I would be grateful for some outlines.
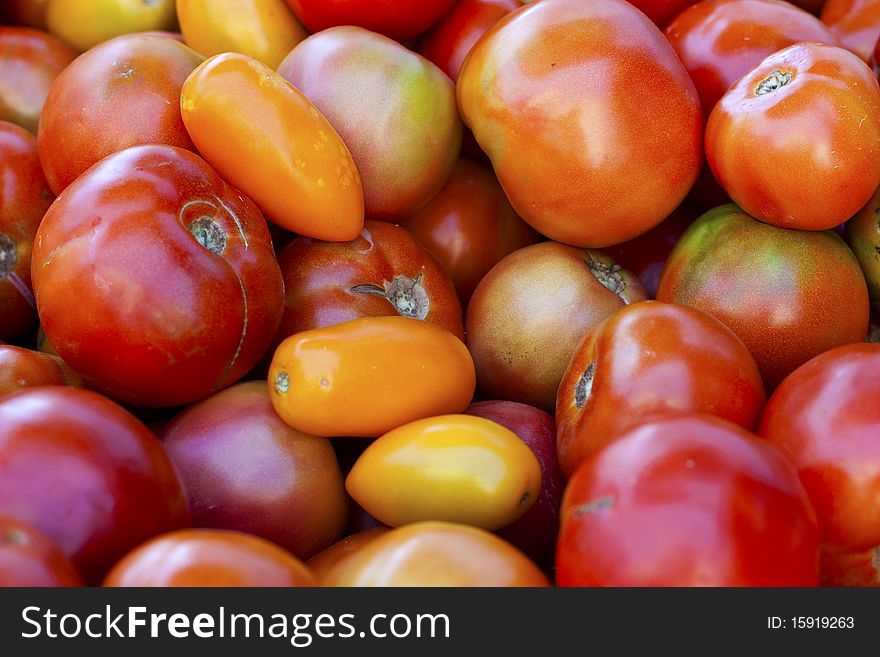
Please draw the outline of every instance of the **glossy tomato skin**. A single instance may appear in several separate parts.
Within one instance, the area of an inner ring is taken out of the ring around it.
[[[870,69],[852,53],[841,48],[816,44],[796,44],[769,56],[731,87],[714,108],[707,123],[705,140],[707,160],[715,176],[732,200],[757,219],[782,227],[809,230],[831,229],[850,218],[869,200],[880,183],[880,88]]]
[[[362,179],[367,218],[397,220],[415,211],[437,193],[450,176],[460,150],[462,125],[457,111],[454,86],[447,76],[429,61],[392,40],[359,27],[345,26],[332,28],[311,36],[291,51],[278,68],[280,75],[303,92],[328,119],[349,147]]]
[[[486,273],[505,256],[516,250],[540,241],[541,236],[518,216],[510,204],[503,190],[490,170],[469,160],[460,158],[446,184],[425,206],[402,222],[439,261],[452,278],[462,305],[466,306],[477,285]]]
[[[276,343],[297,332],[329,326],[353,319],[369,316],[399,315],[432,322],[450,331],[460,339],[464,338],[462,312],[455,289],[447,273],[436,260],[407,229],[387,222],[367,220],[364,229],[358,237],[348,242],[328,242],[298,236],[278,253],[278,258],[285,284],[285,305],[280,329],[276,338]]]
[[[79,387],[83,385],[82,378],[57,356],[14,346],[0,344],[0,396],[17,391],[22,388],[51,385],[62,386],[66,385]]]
[[[42,108],[53,81],[77,56],[78,52],[52,35],[37,29],[9,26],[0,26],[0,120],[13,122],[36,134]]]
[[[875,312],[880,311],[880,189],[877,190],[866,205],[852,218],[845,225],[845,234],[847,242],[859,261],[867,283],[872,306]]]
[[[426,418],[402,425],[373,441],[358,459],[346,479],[346,490],[363,508],[384,524],[394,527],[421,521],[443,521],[461,523],[495,530],[509,525],[535,504],[541,489],[541,468],[534,453],[515,433],[496,422],[472,415],[454,414]]]
[[[768,56],[788,46],[805,41],[838,45],[838,39],[819,19],[783,0],[705,0],[694,4],[676,17],[665,30],[666,35],[696,85],[706,116],[733,83]]]
[[[182,88],[180,100],[184,124],[200,152],[223,177],[253,199],[270,220],[284,228],[310,237],[338,241],[354,239],[363,227],[363,194],[359,172],[346,145],[327,120],[304,95],[267,66],[244,54],[225,53],[208,58],[190,75]],[[276,116],[278,121],[253,121],[253,116]]]
[[[179,109],[179,98],[182,85],[191,72],[203,61],[203,56],[176,40],[151,35],[125,35],[99,45],[85,53],[62,72],[47,97],[38,135],[40,156],[44,171],[53,191],[58,194],[89,167],[104,157],[127,147],[144,144],[167,144],[194,151],[194,146],[184,126]]]
[[[83,580],[66,555],[44,534],[32,526],[8,515],[0,514],[0,587],[50,587],[83,586]]]
[[[410,0],[286,0],[301,21],[313,33],[335,26],[348,25],[359,26],[401,41],[416,37],[437,22],[454,4],[455,0],[421,0],[417,3]]]
[[[820,355],[801,366],[784,381],[770,399],[761,421],[760,434],[787,454],[796,467],[817,514],[825,547],[832,551],[851,554],[873,550],[880,544],[880,509],[876,503],[880,493],[880,447],[876,438],[880,429],[880,414],[874,401],[880,390],[876,375],[880,360],[880,344],[860,343],[836,348]]]
[[[188,45],[205,56],[211,56],[225,52],[239,52],[250,56],[275,69],[287,53],[308,34],[289,9],[284,0],[247,0],[234,3],[218,3],[213,0],[177,0],[176,7],[181,30]]]
[[[496,173],[514,208],[535,229],[552,239],[574,245],[599,248],[631,239],[660,223],[682,201],[696,179],[701,163],[702,114],[694,85],[663,34],[647,17],[623,0],[562,0],[534,3],[508,14],[492,27],[470,52],[458,79],[457,92],[463,119],[491,160]]]
[[[175,29],[176,25],[175,0],[151,0],[147,2],[136,0],[91,0],[87,2],[80,0],[51,0],[47,6],[46,18],[48,30],[81,51],[85,51],[100,43],[124,34],[157,30],[166,31]]]
[[[133,550],[114,566],[102,584],[108,587],[296,587],[317,585],[314,576],[299,559],[268,541],[245,533],[221,530],[189,529],[163,534]]]
[[[548,586],[547,578],[536,565],[518,550],[493,534],[479,528],[447,522],[417,522],[385,532],[325,574],[324,586],[387,587],[413,586],[432,587],[495,587]]]
[[[503,16],[523,5],[520,0],[458,0],[451,9],[420,41],[418,51],[435,64],[449,76],[455,82],[465,58],[473,46],[482,35]]]
[[[146,406],[173,406],[201,399],[242,377],[262,356],[277,331],[283,303],[282,280],[265,222],[252,202],[222,180],[210,166],[193,153],[170,146],[137,146],[108,156],[69,186],[44,217],[38,234],[32,269],[37,305],[46,335],[61,357],[94,386],[120,400]],[[71,296],[70,289],[88,291],[87,295]]]
[[[751,354],[736,334],[715,318],[689,307],[654,301],[632,304],[616,312],[592,330],[578,346],[560,385],[556,404],[557,448],[561,467],[566,476],[571,476],[580,463],[625,432],[658,413],[675,412],[705,413],[718,416],[750,430],[755,430],[766,399],[761,376]]]
[[[323,585],[328,574],[342,562],[383,534],[390,530],[386,527],[373,527],[373,528],[360,531],[346,537],[329,546],[307,561],[306,564],[315,576],[319,583]]]
[[[31,282],[31,260],[33,243],[39,224],[54,198],[43,174],[38,156],[36,138],[22,127],[5,121],[0,121],[0,174],[3,180],[3,191],[0,195],[0,341],[21,341],[34,330],[37,318]]]
[[[559,586],[814,586],[818,585],[819,535],[815,514],[792,464],[777,449],[748,432],[719,418],[696,415],[679,415],[656,420],[635,428],[582,464],[568,483],[562,506],[562,525],[557,552],[557,579]]]
[[[317,436],[351,436],[376,437],[404,424],[425,417],[460,412],[468,406],[473,395],[476,377],[472,359],[465,345],[451,333],[431,323],[398,316],[360,318],[324,328],[301,332],[286,339],[276,350],[269,370],[268,383],[273,406],[283,420],[292,427]]]
[[[125,552],[158,533],[189,526],[190,518],[180,481],[162,446],[144,425],[115,403],[93,392],[75,388],[41,387],[10,394],[0,399],[0,513],[9,513],[40,530],[57,543],[89,583],[96,583]]]
[[[769,392],[787,375],[809,359],[835,346],[864,340],[868,328],[869,306],[867,287],[855,256],[833,231],[814,232],[783,229],[759,222],[734,205],[724,205],[704,214],[684,234],[670,256],[661,278],[657,300],[690,306],[706,312],[730,327],[746,345],[754,357]]]
[[[488,272],[478,285],[468,307],[465,320],[467,344],[475,363],[480,391],[483,397],[526,403],[550,412],[554,409],[557,389],[577,343],[591,327],[626,304],[646,299],[646,293],[635,275],[618,267],[610,258],[597,251],[585,250],[554,242],[542,242],[516,251],[505,257]]]
[[[870,61],[871,53],[880,33],[880,3],[875,0],[826,0],[822,7],[820,18],[837,37],[842,45],[858,55],[866,62]]]

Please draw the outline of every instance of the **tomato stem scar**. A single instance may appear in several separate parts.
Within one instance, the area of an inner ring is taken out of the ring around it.
[[[276,376],[274,380],[274,388],[277,394],[284,394],[288,392],[290,383],[290,379],[288,374],[284,371],[280,371]]]
[[[227,247],[227,235],[219,223],[207,215],[203,215],[194,220],[189,226],[189,231],[200,245],[211,252],[217,255],[223,255]]]
[[[774,91],[790,83],[792,79],[791,73],[776,70],[759,83],[755,91],[755,95],[764,95]]]

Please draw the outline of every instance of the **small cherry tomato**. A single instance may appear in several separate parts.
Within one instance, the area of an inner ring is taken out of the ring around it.
[[[466,313],[466,341],[475,363],[480,391],[484,397],[527,403],[550,412],[554,409],[558,386],[578,342],[589,329],[616,310],[632,302],[646,299],[645,291],[635,275],[622,269],[604,254],[553,242],[543,242],[513,252],[493,267],[477,286]]]
[[[82,579],[68,558],[55,543],[35,528],[8,515],[0,514],[0,587],[47,587],[80,586],[84,584]]]
[[[416,37],[437,22],[448,10],[454,4],[455,0],[373,0],[287,0],[289,5],[307,28],[313,33],[336,26],[347,25],[359,26],[401,41]]]
[[[185,45],[167,37],[137,35],[122,36],[97,46],[82,55],[59,75],[46,100],[38,134],[40,157],[48,182],[57,195],[83,172],[104,157],[127,147],[144,144],[167,144],[190,150],[195,150],[181,118],[179,100],[181,87],[191,72],[203,61],[203,57]]]
[[[77,56],[77,52],[52,35],[40,30],[22,27],[0,26],[0,120],[13,122],[36,134],[42,108],[53,81]]]
[[[736,334],[715,318],[690,307],[653,301],[630,305],[616,312],[592,330],[578,346],[560,385],[556,405],[557,443],[560,464],[564,473],[569,477],[581,462],[626,431],[644,422],[652,415],[672,411],[709,413],[751,430],[755,429],[766,399],[762,379],[752,355]]]
[[[240,378],[260,360],[278,329],[283,303],[283,284],[265,221],[254,203],[223,181],[211,167],[195,154],[170,145],[136,146],[106,157],[71,184],[52,206],[41,223],[34,249],[32,272],[38,310],[46,336],[62,358],[94,386],[116,399],[147,406],[173,406],[201,399]],[[88,290],[88,294],[71,294],[71,290]]]
[[[324,585],[327,575],[341,563],[353,555],[362,548],[389,530],[385,527],[374,527],[353,534],[329,546],[307,561],[306,564],[321,585]]]
[[[289,230],[311,237],[336,241],[353,240],[363,227],[363,195],[359,173],[346,145],[328,121],[302,93],[265,65],[250,57],[236,53],[226,53],[209,58],[191,74],[183,86],[180,102],[185,126],[200,152],[223,177],[253,199],[270,220]],[[254,121],[255,115],[265,119]]]
[[[48,0],[46,17],[48,30],[81,51],[85,51],[104,41],[127,33],[161,30],[173,30],[176,26],[175,0]]]
[[[825,0],[821,11],[820,18],[837,37],[842,45],[856,54],[866,62],[870,60],[871,53],[880,33],[880,0]]]
[[[535,454],[515,433],[495,422],[471,415],[446,415],[418,420],[398,427],[372,442],[355,463],[346,480],[346,490],[369,513],[385,524],[394,527],[414,522],[432,520],[454,522],[495,530],[508,525],[525,513],[536,502],[541,486],[541,470]]]
[[[819,535],[815,514],[794,468],[778,449],[735,425],[711,416],[685,415],[649,422],[627,433],[582,464],[568,483],[562,506],[562,525],[557,552],[557,577],[559,586],[814,586],[818,585]]]
[[[17,391],[22,388],[52,385],[81,387],[83,383],[81,377],[77,374],[63,361],[59,357],[10,345],[0,345],[0,396]]]
[[[547,578],[537,566],[518,550],[494,534],[475,527],[445,522],[416,522],[387,532],[377,537],[325,574],[324,585],[342,587],[539,587],[548,586]]]
[[[269,370],[268,383],[273,406],[283,420],[292,427],[317,436],[378,436],[411,421],[431,416],[462,412],[471,401],[475,385],[473,361],[464,344],[450,332],[431,323],[398,316],[361,318],[296,334],[283,341],[276,351]]]
[[[206,57],[228,52],[239,52],[250,56],[274,69],[294,46],[309,35],[297,20],[283,0],[238,0],[234,2],[217,2],[213,0],[176,0],[176,8],[181,30],[188,45]]]
[[[713,109],[706,127],[705,145],[708,162],[718,182],[738,205],[759,220],[782,227],[809,230],[830,229],[852,217],[870,198],[880,183],[880,88],[870,69],[852,53],[839,47],[816,44],[796,44],[770,55],[733,85]]]
[[[316,586],[317,582],[307,567],[296,557],[266,540],[240,532],[202,529],[190,529],[164,534],[136,548],[115,565],[103,582],[105,587],[301,587]]]

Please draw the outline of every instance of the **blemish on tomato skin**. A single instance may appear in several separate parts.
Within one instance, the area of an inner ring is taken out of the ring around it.
[[[616,500],[612,495],[607,495],[597,499],[574,507],[572,512],[575,518],[591,513],[613,507]]]

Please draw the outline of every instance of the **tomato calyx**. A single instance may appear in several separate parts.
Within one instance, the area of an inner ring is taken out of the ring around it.
[[[576,382],[574,400],[576,408],[581,409],[585,406],[591,394],[596,365],[595,362],[591,362]]]
[[[755,95],[759,96],[768,94],[785,86],[792,81],[792,74],[788,72],[784,72],[780,70],[775,70],[766,78],[761,81],[757,86],[755,90]]]
[[[391,282],[384,281],[382,286],[371,284],[360,284],[349,289],[351,293],[382,296],[394,307],[401,316],[422,320],[426,319],[430,309],[430,299],[422,283],[423,273],[419,273],[414,279],[403,275],[396,275]]]
[[[203,248],[221,257],[226,252],[227,244],[227,235],[218,222],[206,215],[202,215],[189,224],[188,229],[190,233]]]

